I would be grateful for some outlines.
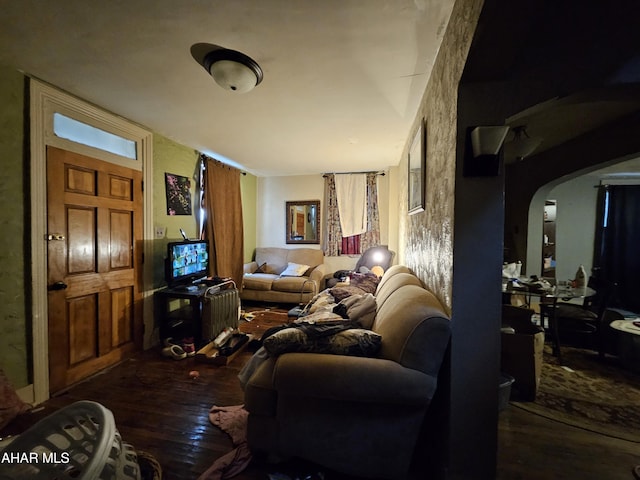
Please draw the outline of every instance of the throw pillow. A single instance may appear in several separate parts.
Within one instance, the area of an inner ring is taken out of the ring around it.
[[[376,355],[380,347],[381,341],[381,336],[373,331],[362,329],[352,329],[344,330],[333,335],[319,337],[311,340],[305,332],[298,328],[285,328],[264,339],[263,346],[271,356],[294,352],[303,353],[320,353],[352,356],[371,357]]]
[[[304,275],[306,271],[311,267],[306,265],[289,262],[287,268],[279,275],[286,278],[286,276],[293,277],[299,277]]]
[[[266,269],[267,265],[267,264],[265,261],[262,265],[258,266],[256,270],[252,273],[267,273]]]

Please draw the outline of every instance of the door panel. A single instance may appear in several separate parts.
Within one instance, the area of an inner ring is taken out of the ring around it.
[[[54,393],[125,358],[142,345],[143,327],[141,289],[141,252],[138,246],[142,244],[142,181],[140,172],[49,146],[47,150],[48,238],[48,284],[67,287],[48,291],[50,390]]]

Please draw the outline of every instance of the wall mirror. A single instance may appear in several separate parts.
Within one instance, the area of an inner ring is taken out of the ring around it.
[[[319,225],[319,216],[320,200],[311,200],[307,201],[286,201],[286,244],[320,244]]]

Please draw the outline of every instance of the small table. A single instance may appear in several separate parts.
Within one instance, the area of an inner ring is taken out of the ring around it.
[[[610,327],[618,331],[618,351],[619,357],[624,366],[636,372],[640,372],[640,318],[626,318],[611,322]]]
[[[529,306],[532,295],[540,298],[540,306],[541,320],[543,323],[543,309],[548,311],[548,324],[553,344],[553,354],[558,358],[558,362],[562,364],[558,327],[556,319],[556,307],[559,300],[567,301],[572,299],[587,298],[595,295],[597,291],[589,287],[585,287],[553,286],[551,290],[535,290],[515,288],[511,289],[508,288],[509,281],[507,284],[503,284],[502,289],[503,294],[520,295],[524,295],[527,303]],[[520,282],[531,282],[528,278],[521,278]]]

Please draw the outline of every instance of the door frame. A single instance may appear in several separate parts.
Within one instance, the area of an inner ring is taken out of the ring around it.
[[[143,199],[143,256],[148,260],[143,263],[143,283],[141,287],[143,299],[144,349],[152,345],[153,325],[152,289],[153,281],[152,243],[153,235],[153,144],[151,132],[129,121],[101,109],[34,78],[30,78],[30,139],[31,263],[32,352],[33,383],[21,391],[21,396],[37,404],[49,399],[48,335],[47,278],[47,234],[46,147],[50,145],[142,171],[144,184]],[[132,160],[101,150],[58,137],[53,132],[53,116],[56,112],[122,137],[136,142],[137,160]]]

